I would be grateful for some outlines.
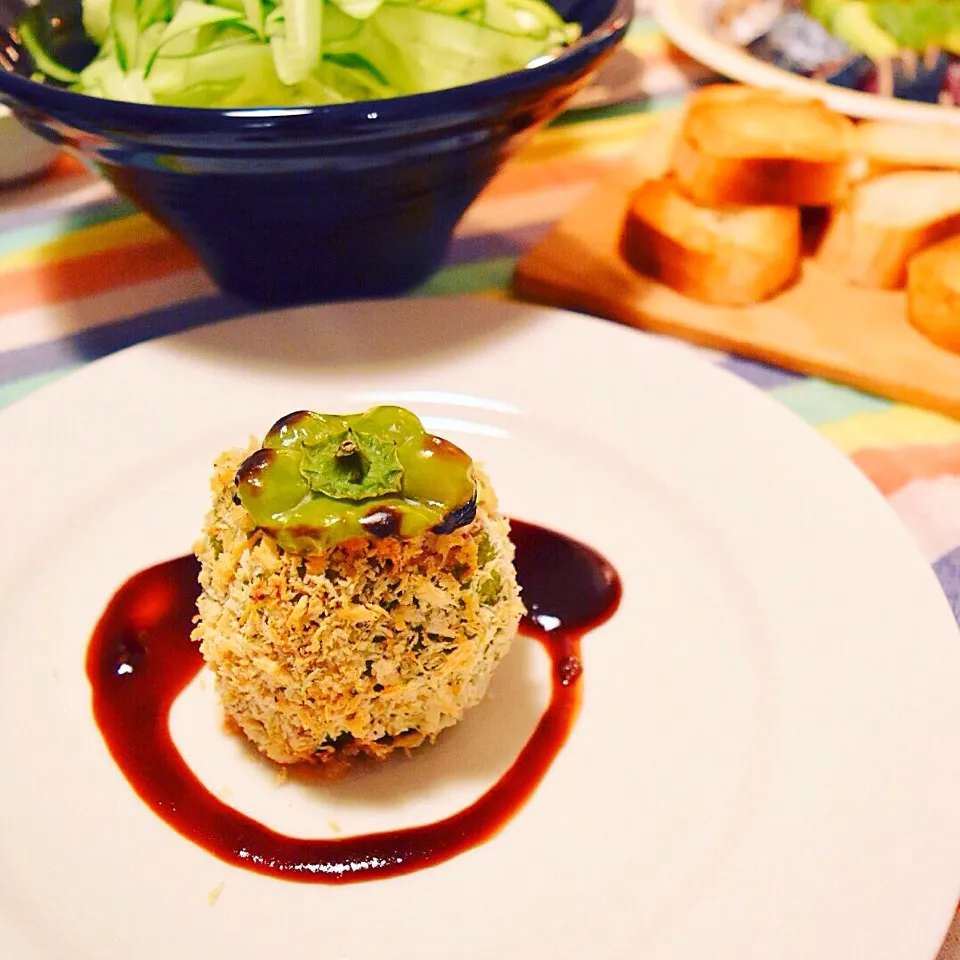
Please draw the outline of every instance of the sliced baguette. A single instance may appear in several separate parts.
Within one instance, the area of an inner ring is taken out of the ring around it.
[[[833,210],[827,230],[816,255],[817,261],[826,269],[859,286],[890,289],[902,287],[906,279],[906,266],[910,257],[926,247],[960,231],[960,171],[914,171],[892,172],[875,177],[856,185],[847,201]]]
[[[955,236],[932,246],[914,256],[908,265],[907,293],[908,317],[911,324],[933,342],[949,350],[960,353],[960,236]]]
[[[791,97],[772,91],[727,85],[706,87],[691,96],[674,152],[672,171],[680,187],[695,201],[705,206],[742,205],[824,206],[836,203],[848,193],[852,154],[853,124],[818,101]]]
[[[804,256],[813,257],[819,249],[821,245],[830,221],[830,208],[816,207],[808,207],[801,210],[801,225]]]
[[[798,208],[775,206],[708,208],[697,205],[680,191],[670,177],[643,183],[631,194],[623,227],[621,250],[626,261],[636,270],[695,300],[721,305],[746,305],[764,300],[788,286],[798,275],[801,256],[801,231]]]
[[[688,94],[685,101],[687,111],[708,106],[736,103],[753,100],[763,100],[772,96],[781,96],[780,94],[744,84],[722,82],[718,83],[710,83],[697,87]]]
[[[866,160],[872,170],[879,172],[901,169],[947,169],[960,170],[960,128],[943,124],[914,124],[890,121],[866,121],[855,127],[854,152]]]

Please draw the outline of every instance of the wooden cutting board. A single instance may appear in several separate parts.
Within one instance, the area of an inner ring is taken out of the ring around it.
[[[665,168],[677,120],[671,117],[636,143],[635,159],[625,164],[580,202],[519,260],[513,279],[515,294],[524,299],[586,312],[860,388],[885,397],[933,409],[960,418],[960,356],[935,346],[908,324],[904,293],[858,289],[841,281],[810,261],[804,263],[801,280],[791,289],[766,302],[748,307],[726,308],[699,303],[635,272],[618,253],[620,231],[629,191],[646,177],[659,176]]]

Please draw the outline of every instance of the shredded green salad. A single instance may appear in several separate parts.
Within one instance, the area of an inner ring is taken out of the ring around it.
[[[552,56],[579,36],[579,25],[565,22],[544,0],[206,0],[82,0],[84,30],[99,47],[96,57],[79,73],[67,69],[45,51],[27,21],[21,25],[21,37],[34,58],[40,74],[85,94],[133,102],[212,107],[312,105],[413,94],[473,82],[522,68]]]
[[[895,56],[905,49],[922,52],[932,47],[944,48],[955,53],[960,51],[960,0],[804,0],[805,9],[851,47],[875,58]]]

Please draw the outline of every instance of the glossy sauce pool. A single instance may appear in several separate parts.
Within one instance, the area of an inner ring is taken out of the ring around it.
[[[614,568],[591,548],[544,528],[513,520],[510,535],[517,549],[516,567],[528,612],[520,631],[542,644],[552,664],[551,696],[545,711],[513,764],[490,789],[469,806],[441,821],[394,831],[332,839],[304,839],[282,835],[222,803],[194,776],[172,741],[168,720],[173,701],[204,665],[197,644],[189,639],[198,591],[198,563],[191,555],[172,560],[135,574],[114,595],[96,627],[88,648],[86,670],[92,687],[94,716],[113,758],[141,799],[176,831],[224,861],[271,876],[308,882],[344,883],[393,876],[442,862],[489,838],[522,806],[540,781],[568,736],[578,710],[581,681],[580,641],[584,634],[612,616],[619,602],[622,587]]]

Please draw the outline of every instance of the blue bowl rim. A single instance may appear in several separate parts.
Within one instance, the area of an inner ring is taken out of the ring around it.
[[[110,100],[47,85],[0,68],[0,103],[5,101],[14,109],[39,110],[53,117],[70,117],[72,122],[108,110],[110,128],[154,130],[168,126],[182,129],[235,131],[267,121],[274,130],[286,124],[302,125],[311,121],[352,126],[367,121],[381,125],[459,113],[491,105],[525,92],[551,86],[554,80],[576,72],[624,35],[635,14],[635,0],[614,0],[611,11],[595,28],[547,62],[477,82],[440,90],[391,98],[312,106],[213,108],[142,104]]]

